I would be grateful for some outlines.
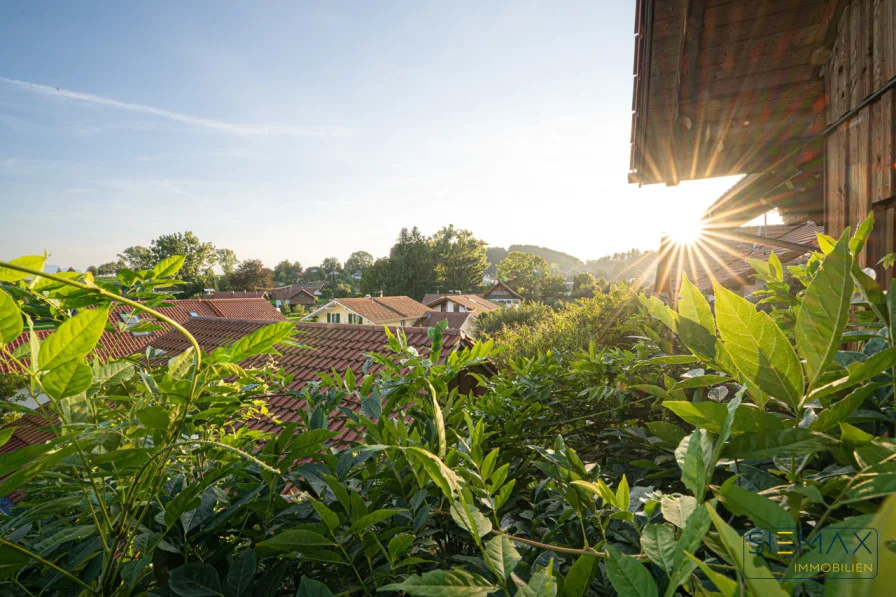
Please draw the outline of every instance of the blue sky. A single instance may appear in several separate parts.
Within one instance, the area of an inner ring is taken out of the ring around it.
[[[6,0],[0,10],[0,259],[47,250],[53,263],[81,268],[112,259],[120,250],[170,232],[188,230],[244,258],[261,258],[269,267],[284,258],[312,265],[331,254],[343,260],[355,249],[385,255],[402,226],[418,226],[428,234],[447,224],[469,228],[492,245],[539,244],[587,259],[632,247],[655,248],[662,230],[709,204],[732,180],[639,188],[627,184],[632,72],[634,1],[350,2],[221,3],[45,2]]]

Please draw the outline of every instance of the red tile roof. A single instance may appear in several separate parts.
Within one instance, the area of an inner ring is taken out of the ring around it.
[[[461,329],[469,318],[474,317],[473,313],[468,311],[464,312],[455,312],[429,311],[426,315],[415,322],[415,326],[426,327],[434,327],[443,321],[448,321],[448,329]]]
[[[484,298],[488,299],[492,293],[496,291],[501,290],[508,293],[509,297],[514,299],[521,300],[524,298],[517,293],[503,282],[498,281],[494,285],[482,294]]]
[[[259,291],[214,291],[209,298],[216,299],[221,299],[228,298],[232,299],[237,298],[266,298],[268,291],[264,290]]]
[[[291,299],[297,295],[304,294],[309,296],[314,300],[314,288],[299,284],[293,284],[289,286],[275,288],[268,292],[272,300],[287,300]]]
[[[274,321],[284,321],[288,320],[276,308],[264,299],[184,299],[166,301],[167,306],[154,309],[181,325],[195,317],[217,317]],[[104,358],[128,356],[142,352],[157,339],[172,330],[171,326],[164,322],[152,321],[162,329],[153,331],[146,335],[135,335],[130,332],[119,332],[121,325],[132,309],[126,305],[118,304],[111,310],[109,320],[115,331],[106,330],[98,343],[98,353]],[[27,341],[28,336],[24,333],[7,346],[11,350]],[[9,364],[0,358],[0,373],[9,371]],[[54,330],[42,330],[37,332],[39,338],[43,339]],[[148,319],[146,315],[136,314],[142,319]]]
[[[424,315],[429,310],[427,306],[406,296],[386,297],[342,298],[331,301],[339,304],[376,324],[382,324],[394,322],[398,320],[415,320]],[[318,309],[324,310],[326,305]]]
[[[259,366],[272,358],[288,374],[294,375],[294,380],[289,389],[298,390],[308,383],[319,380],[318,374],[335,369],[342,376],[349,367],[359,376],[371,352],[383,353],[387,351],[388,338],[383,328],[366,325],[336,325],[306,322],[297,322],[296,327],[298,332],[294,339],[310,348],[279,346],[279,356],[261,355],[245,361],[244,366]],[[199,318],[186,321],[183,325],[192,334],[204,351],[231,344],[238,339],[272,323],[267,321],[214,318]],[[259,416],[248,424],[252,428],[271,432],[275,431],[284,423],[301,421],[297,413],[305,401],[290,395],[268,397],[269,416]],[[27,415],[14,422],[16,429],[9,441],[0,448],[0,454],[12,452],[26,446],[48,441],[54,436],[44,428],[45,422],[36,415]],[[399,329],[406,335],[408,344],[425,356],[431,346],[427,328],[413,327],[391,327],[391,332],[397,334]],[[191,345],[180,332],[173,330],[152,340],[151,345],[175,355]],[[443,335],[443,345],[437,361],[443,363],[450,353],[470,343],[459,330],[446,329]],[[349,443],[359,440],[358,434],[346,425],[347,417],[340,415],[330,419],[329,429],[336,432],[335,443]],[[364,374],[373,374],[381,370],[381,366],[373,363]],[[21,498],[21,492],[8,496],[14,502]],[[347,404],[351,409],[358,405]]]
[[[460,305],[477,316],[485,312],[501,309],[499,305],[492,302],[480,296],[459,294],[461,295],[445,295],[430,302],[425,304],[431,309],[448,301],[452,301],[456,304]]]

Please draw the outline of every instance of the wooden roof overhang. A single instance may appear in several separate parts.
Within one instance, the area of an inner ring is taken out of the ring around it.
[[[638,0],[635,31],[636,35],[631,158],[629,182],[641,184],[664,183],[676,186],[680,181],[739,174],[756,174],[719,199],[709,212],[721,225],[736,226],[775,206],[793,214],[789,221],[816,219],[822,209],[821,184],[825,106],[824,85],[818,74],[833,44],[833,27],[847,2],[838,0]]]

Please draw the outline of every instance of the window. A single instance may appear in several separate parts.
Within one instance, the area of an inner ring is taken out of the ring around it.
[[[340,314],[338,313],[327,313],[327,322],[330,323],[340,323]]]
[[[138,326],[143,320],[138,316],[132,313],[122,312],[119,315],[120,319],[126,324],[128,328],[133,328]],[[135,337],[147,336],[152,335],[152,331],[130,331],[131,335]]]
[[[363,317],[350,313],[348,316],[348,323],[351,324],[363,324]]]
[[[190,313],[189,311],[189,317],[192,319],[198,318],[199,316],[197,312],[195,312],[191,311]]]

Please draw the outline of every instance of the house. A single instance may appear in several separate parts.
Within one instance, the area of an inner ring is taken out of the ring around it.
[[[454,312],[444,311],[428,311],[426,315],[417,320],[414,325],[420,327],[428,328],[435,327],[443,321],[448,321],[447,329],[454,329],[462,331],[466,336],[472,336],[476,317],[471,311],[458,311]]]
[[[301,284],[293,284],[289,286],[274,288],[269,293],[270,297],[276,307],[280,307],[284,304],[288,306],[302,305],[306,307],[313,307],[315,303],[314,287],[309,288]]]
[[[329,323],[345,324],[410,326],[429,310],[426,306],[406,296],[380,297],[373,297],[369,295],[363,298],[347,298],[333,299],[304,318],[303,321],[325,321]]]
[[[478,295],[466,294],[452,294],[448,295],[443,295],[433,299],[431,294],[424,297],[424,302],[431,310],[445,312],[469,312],[476,316],[489,311],[500,309],[500,306]],[[427,302],[427,298],[431,299]]]
[[[493,303],[506,307],[508,306],[517,307],[521,304],[523,297],[517,293],[504,283],[499,281],[481,295],[482,297]]]
[[[387,352],[388,337],[383,327],[355,325],[332,326],[325,323],[297,322],[298,334],[293,338],[304,346],[278,346],[279,355],[260,355],[239,363],[245,367],[260,366],[272,359],[293,380],[287,389],[298,390],[319,379],[319,374],[335,371],[343,376],[349,368],[358,375],[369,375],[382,371],[382,366],[369,358],[368,354]],[[205,352],[228,345],[272,322],[263,320],[199,317],[184,322],[184,326]],[[409,346],[438,363],[444,363],[454,351],[473,346],[471,342],[459,329],[446,329],[443,333],[440,354],[430,356],[432,345],[427,328],[405,326],[402,330]],[[301,422],[297,411],[304,406],[304,400],[292,394],[266,396],[268,411],[266,415],[259,414],[247,424],[254,429],[275,433],[284,423]],[[52,437],[43,418],[36,415],[27,415],[15,421],[15,430],[7,442],[0,447],[0,457],[30,445],[44,443]],[[328,428],[337,433],[334,440],[345,445],[360,439],[346,414],[336,410],[328,420]],[[191,346],[185,336],[176,330],[172,330],[153,340],[152,346],[167,353],[166,358],[177,355]],[[463,393],[478,391],[478,383],[473,375],[463,373],[451,383]],[[496,371],[487,363],[472,367],[470,372],[480,376],[492,376]],[[12,503],[20,500],[24,494],[18,492],[7,497]],[[347,403],[348,408],[356,409],[360,405]],[[392,327],[391,333],[398,334],[398,328]]]
[[[313,282],[303,282],[302,283],[300,279],[294,286],[298,286],[312,293],[313,297],[319,297],[323,296],[323,288],[325,284],[323,281]]]
[[[732,233],[712,229],[695,245],[679,245],[666,238],[662,240],[658,258],[655,291],[674,301],[679,294],[683,271],[689,278],[705,295],[713,292],[712,280],[720,284],[745,296],[758,289],[755,283],[755,272],[750,263],[754,258],[766,262],[773,250],[783,265],[794,265],[805,261],[807,248],[817,248],[817,233],[823,232],[822,227],[811,222],[799,225],[745,226],[734,229]],[[767,244],[761,244],[750,237],[760,237]]]
[[[363,270],[359,270],[352,273],[352,278],[356,281],[360,282],[363,276]]]
[[[876,267],[878,280],[885,287],[893,273],[879,264],[880,258],[896,250],[896,156],[894,118],[896,89],[896,0],[754,0],[723,4],[685,0],[637,0],[630,179],[631,183],[676,185],[679,181],[738,174],[747,175],[705,211],[706,227],[731,230],[775,208],[786,224],[820,223],[827,234],[836,237],[874,213],[875,229],[858,261],[861,267]]]
[[[247,298],[251,298],[268,299],[268,291],[264,290],[259,291],[213,291],[210,296],[203,296],[203,298],[207,298],[222,299],[227,298],[231,299],[240,298],[244,299]]]
[[[127,305],[118,304],[110,311],[108,328],[104,331],[98,343],[97,352],[105,358],[117,358],[141,353],[157,339],[173,330],[169,324],[153,319],[142,313],[132,313],[133,309]],[[199,318],[232,318],[274,322],[287,320],[269,301],[259,298],[245,299],[183,299],[166,301],[165,305],[154,309],[180,325]],[[6,346],[11,350],[27,341],[27,334],[22,334]],[[51,334],[54,330],[37,330],[37,336],[42,339]],[[6,363],[0,358],[0,374],[8,372]],[[141,326],[144,322],[153,326],[152,330],[140,330]]]

